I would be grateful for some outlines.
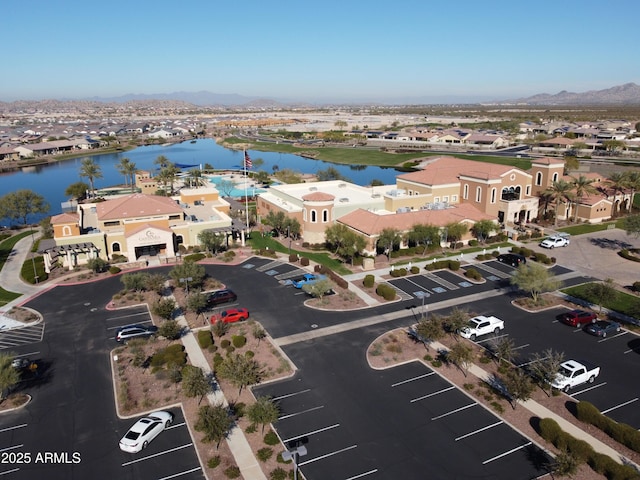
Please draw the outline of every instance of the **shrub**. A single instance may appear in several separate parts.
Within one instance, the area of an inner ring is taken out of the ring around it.
[[[175,320],[164,320],[158,329],[158,334],[170,340],[174,340],[180,337],[181,332],[182,328],[179,323]]]
[[[590,424],[605,432],[609,436],[618,442],[637,452],[640,452],[640,432],[626,424],[616,422],[605,415],[601,414],[597,408],[589,402],[582,401],[577,404],[576,411],[576,417],[582,421]]]
[[[406,268],[395,268],[393,271],[392,269],[390,273],[392,277],[400,277],[405,276],[407,275],[407,271]]]
[[[415,266],[412,266],[410,269],[410,273],[413,274],[418,274],[419,272],[419,267]]]
[[[272,471],[271,471],[269,476],[270,480],[286,480],[288,477],[287,471],[285,470],[281,467],[277,467],[277,468]]]
[[[197,332],[197,336],[198,342],[201,348],[203,349],[208,348],[213,345],[213,338],[212,334],[210,330],[201,330]]]
[[[460,261],[453,260],[449,260],[447,266],[450,270],[455,271],[459,270],[461,265]]]
[[[220,465],[221,461],[221,460],[220,456],[214,456],[207,461],[207,467],[213,469]]]
[[[480,280],[482,279],[482,275],[478,272],[478,270],[472,267],[471,267],[466,270],[464,274],[465,276],[474,280]]]
[[[479,243],[478,240],[474,239],[470,240],[469,240],[468,244],[470,247],[474,247],[478,246]]]
[[[539,421],[539,425],[540,435],[546,440],[554,444],[555,444],[560,435],[563,433],[561,428],[558,423],[554,420],[549,418],[545,418]]]
[[[235,348],[241,348],[245,345],[247,340],[245,336],[243,335],[233,335],[232,338],[232,343]]]
[[[376,289],[376,294],[383,297],[384,299],[389,301],[394,300],[396,296],[396,292],[390,285],[386,284],[382,283],[384,284],[379,284]]]
[[[184,257],[183,256],[184,261],[197,262],[207,257],[204,253],[193,253],[195,254],[188,255]]]
[[[632,290],[635,292],[640,292],[640,281],[635,281],[632,286]]]
[[[223,350],[224,349],[228,348],[231,344],[230,340],[226,339],[225,339],[220,342],[220,346]]]
[[[115,266],[111,266],[109,269],[109,273],[113,275],[117,274],[121,272],[121,270],[119,267]]]
[[[289,255],[289,261],[290,263],[294,263],[298,262],[299,258],[297,254],[295,253],[293,253]]]
[[[152,355],[151,362],[151,366],[157,367],[161,367],[165,365],[175,365],[182,366],[186,364],[187,355],[184,346],[181,344],[173,344],[159,350]]]
[[[367,288],[371,288],[374,286],[375,280],[375,276],[371,274],[368,274],[364,277],[363,282],[363,286]],[[640,288],[640,282],[635,282],[638,283],[638,287]]]
[[[234,465],[230,466],[224,470],[224,473],[227,477],[228,478],[232,479],[239,478],[241,473],[239,467],[238,467]]]
[[[270,459],[273,455],[273,449],[269,447],[266,447],[259,449],[257,453],[257,457],[260,461],[265,462]]]
[[[301,256],[300,261],[301,266],[308,266],[310,262],[308,257],[302,257]]]
[[[273,446],[278,444],[279,443],[279,439],[275,432],[271,430],[266,434],[265,434],[263,439],[265,444],[268,445]]]

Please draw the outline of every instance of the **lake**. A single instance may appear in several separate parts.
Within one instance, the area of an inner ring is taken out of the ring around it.
[[[143,146],[126,152],[96,155],[89,155],[101,168],[103,177],[94,181],[95,189],[124,183],[124,178],[118,171],[116,166],[122,157],[128,158],[140,169],[154,172],[158,169],[154,162],[161,154],[173,163],[199,166],[208,163],[216,169],[242,169],[243,152],[224,148],[211,139],[199,139],[195,143],[185,142],[177,144]],[[18,171],[0,173],[0,196],[10,192],[22,189],[32,190],[43,196],[50,205],[49,216],[62,213],[61,203],[69,200],[63,193],[69,185],[79,181],[89,182],[79,176],[80,167],[83,157],[50,164],[24,168]],[[289,169],[297,172],[313,174],[332,167],[353,183],[360,185],[369,185],[374,178],[386,184],[395,184],[395,177],[400,173],[394,169],[371,166],[360,166],[340,165],[318,160],[308,159],[296,155],[274,152],[248,151],[253,162],[259,158],[264,162],[259,169],[272,173],[274,165],[278,170]],[[29,221],[38,222],[42,217],[30,216]],[[3,225],[9,224],[6,219],[1,219]],[[184,172],[192,169],[185,167]]]

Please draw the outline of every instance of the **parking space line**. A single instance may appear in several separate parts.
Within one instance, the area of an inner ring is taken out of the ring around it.
[[[506,337],[508,336],[508,334],[504,334],[502,335],[493,335],[488,338],[478,341],[474,342],[479,345],[483,343]]]
[[[599,340],[598,339],[598,343],[601,343],[609,340],[614,339],[627,334],[629,332],[625,331],[623,331],[615,335],[610,337],[606,337]]]
[[[114,317],[110,317],[106,320],[108,321],[114,321],[131,317],[143,315],[148,315],[149,313],[148,311],[144,311],[142,312],[134,313],[126,315],[123,315]]]
[[[378,469],[374,469],[367,472],[362,473],[355,476],[349,477],[346,479],[344,480],[355,480],[378,472]]]
[[[107,330],[116,330],[122,328],[123,326],[130,325],[128,324],[123,324],[119,325],[110,327],[107,327]],[[147,320],[146,320],[135,323],[140,325],[149,323],[153,323],[151,319]]]
[[[27,353],[24,354],[16,355],[16,358],[32,357],[40,354],[40,351],[36,351]]]
[[[339,454],[352,449],[357,448],[357,445],[352,445],[352,446],[344,448],[340,450],[323,455],[306,461],[304,462],[298,463],[298,466],[303,466],[334,455]]]
[[[455,438],[454,441],[458,441],[463,439],[469,437],[487,430],[499,425],[503,424],[503,421],[499,421],[495,423],[490,425],[489,425],[468,433],[459,437]]]
[[[636,348],[630,349],[622,353],[626,354],[634,352],[640,352],[640,347]]]
[[[17,445],[0,449],[0,452],[4,452],[6,451],[20,448],[24,446],[24,444],[19,444],[21,445]]]
[[[186,424],[186,422],[181,422],[183,423],[172,424],[170,427],[166,428],[165,429],[165,430],[169,430],[183,426],[187,425]]]
[[[516,347],[513,348],[514,351],[517,350],[525,348],[531,345],[529,344],[526,344]]]
[[[288,394],[279,396],[277,397],[273,397],[272,400],[275,401],[305,393],[306,393],[312,390],[310,389],[306,389],[301,391]]]
[[[455,389],[455,388],[456,387],[452,386],[442,390],[431,393],[427,395],[410,400],[410,404],[433,396]]]
[[[324,408],[324,406],[317,406],[319,407],[315,407],[298,412],[291,414],[282,416],[278,418],[278,420],[282,420],[286,419],[300,415],[314,411]]]
[[[0,433],[7,431],[16,429],[25,427],[29,424],[24,423],[26,424],[15,425],[17,426],[8,427],[3,429],[0,429]]]
[[[195,472],[196,471],[201,470],[201,467],[197,467],[190,470],[188,470],[181,472],[168,476],[159,478],[158,480],[167,480],[191,473]]]
[[[639,399],[637,396],[636,398],[610,408],[606,410],[601,411],[602,414],[606,414],[612,411],[630,404],[635,402],[639,400]]]
[[[432,417],[431,420],[437,420],[459,412],[478,405],[478,403],[473,403],[445,413],[435,417]]]
[[[122,464],[122,467],[128,466],[132,464],[138,463],[149,459],[157,457],[162,455],[193,446],[193,443],[190,443],[161,452],[144,457],[133,460]]]
[[[523,445],[503,453],[499,455],[489,459],[482,462],[483,466],[493,461],[501,458],[514,452],[532,445],[532,442],[527,442],[527,443]]]
[[[392,384],[391,387],[394,387],[407,383],[421,379],[435,374],[435,372],[431,372],[426,374],[415,377]]]
[[[589,391],[606,385],[608,383],[604,382],[603,383],[595,385],[579,391],[571,393],[571,395],[572,397]]]
[[[1,472],[0,471],[0,475],[11,474],[9,473],[14,473],[20,470],[19,468],[15,468],[7,471]]]
[[[293,437],[287,439],[283,439],[282,442],[286,444],[287,443],[293,441],[312,435],[326,431],[340,426],[339,422],[338,424],[333,425],[312,431]]]

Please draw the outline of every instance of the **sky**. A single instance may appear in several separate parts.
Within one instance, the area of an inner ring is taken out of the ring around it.
[[[386,99],[441,98],[445,104],[456,99],[496,100],[521,98],[540,93],[579,92],[604,89],[631,82],[640,84],[640,64],[638,60],[640,1],[625,0],[609,5],[593,0],[540,1],[532,2],[459,0],[455,2],[412,0],[397,3],[366,0],[307,2],[295,0],[224,2],[205,0],[143,2],[116,0],[104,2],[33,0],[6,2],[2,9],[3,25],[0,38],[5,53],[0,83],[0,101],[116,97],[123,95],[205,91],[290,101],[380,101]]]

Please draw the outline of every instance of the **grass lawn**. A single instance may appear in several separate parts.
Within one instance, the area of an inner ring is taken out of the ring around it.
[[[630,316],[635,317],[640,311],[640,298],[634,295],[623,293],[625,292],[617,292],[615,296],[607,299],[602,306],[608,309]],[[596,301],[589,295],[588,290],[589,283],[560,290],[563,291],[562,292],[572,296],[589,302],[597,305]]]
[[[12,236],[0,242],[0,269],[3,268],[13,249],[13,248],[18,241],[27,236],[31,235],[31,229]],[[0,306],[3,306],[21,296],[21,294],[7,291],[0,287]]]
[[[572,235],[577,235],[590,233],[600,231],[604,231],[613,226],[617,228],[623,229],[623,219],[619,219],[614,222],[606,222],[598,224],[583,224],[566,227],[559,228],[558,230]]]

